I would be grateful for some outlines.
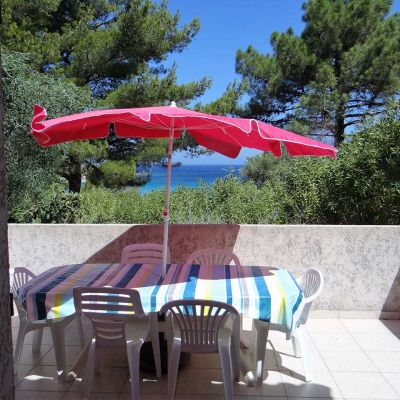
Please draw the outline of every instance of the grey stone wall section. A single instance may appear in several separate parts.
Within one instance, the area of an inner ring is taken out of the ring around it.
[[[286,268],[297,278],[309,267],[316,267],[322,271],[325,279],[325,288],[313,308],[317,310],[346,311],[371,311],[400,312],[400,226],[325,226],[303,225],[171,225],[170,230],[171,262],[185,262],[187,256],[194,250],[209,247],[230,248],[237,254],[243,265],[266,265]],[[10,258],[11,267],[20,266],[27,266],[37,273],[58,265],[85,262],[119,262],[122,248],[127,244],[145,242],[162,243],[162,225],[53,225],[9,224]]]

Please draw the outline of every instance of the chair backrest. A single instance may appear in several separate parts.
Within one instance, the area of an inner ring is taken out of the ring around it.
[[[299,280],[304,296],[304,302],[305,304],[301,314],[300,323],[304,325],[307,321],[308,317],[312,304],[313,300],[318,297],[323,287],[323,277],[321,272],[317,269],[312,268],[307,270],[303,276]]]
[[[125,246],[122,251],[121,262],[122,263],[162,263],[163,249],[163,244],[143,243],[141,244],[133,244]],[[170,260],[170,252],[167,248],[167,264]]]
[[[142,317],[144,313],[141,302],[139,292],[132,289],[102,287],[104,288],[74,287],[73,292],[74,304],[76,312],[89,318],[93,325],[95,337],[98,342],[125,341],[125,324],[127,320],[136,317]]]
[[[237,256],[231,251],[227,249],[208,248],[199,250],[192,253],[187,259],[186,264],[193,264],[222,265],[233,265],[240,266],[240,262]]]
[[[34,273],[28,269],[24,267],[18,267],[10,270],[10,288],[13,295],[13,298],[17,307],[19,315],[21,316],[21,313],[26,314],[26,311],[19,299],[19,289],[27,283],[32,279],[36,277]]]
[[[233,307],[225,303],[207,300],[176,300],[165,304],[161,309],[159,313],[168,313],[170,329],[172,325],[177,326],[180,332],[181,344],[181,350],[186,352],[203,353],[214,352],[218,350],[218,336],[220,328],[231,318],[232,320],[232,330],[237,336],[240,332],[240,318],[237,310]]]

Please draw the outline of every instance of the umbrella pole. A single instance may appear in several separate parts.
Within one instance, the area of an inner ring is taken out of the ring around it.
[[[166,192],[166,199],[165,208],[163,212],[164,225],[163,242],[163,260],[162,271],[164,278],[166,274],[166,269],[168,250],[168,237],[169,225],[170,193],[171,179],[172,161],[173,139],[173,128],[171,128],[169,132],[168,147],[167,169]]]

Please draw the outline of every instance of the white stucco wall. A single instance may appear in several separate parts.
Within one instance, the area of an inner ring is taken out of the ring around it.
[[[194,250],[207,247],[231,248],[236,253],[243,265],[266,265],[286,268],[292,272],[294,276],[298,276],[309,267],[317,267],[324,273],[325,286],[322,294],[313,309],[339,311],[400,312],[400,226],[324,226],[302,225],[172,225],[170,229],[171,262],[184,262],[187,256]],[[58,265],[85,262],[118,262],[123,246],[130,243],[141,242],[162,242],[162,227],[158,225],[53,225],[9,224],[10,260],[11,267],[27,266],[37,273]]]

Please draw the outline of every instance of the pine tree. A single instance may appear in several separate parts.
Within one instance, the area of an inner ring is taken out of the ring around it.
[[[272,33],[271,40],[273,54],[262,54],[250,46],[245,51],[239,50],[236,57],[236,70],[249,84],[250,99],[247,106],[246,115],[281,125],[286,125],[290,122],[297,130],[333,136],[337,145],[344,141],[346,128],[363,121],[365,117],[379,115],[390,100],[398,95],[400,88],[400,17],[399,13],[389,16],[392,0],[310,0],[303,5],[305,27],[300,36],[296,36],[291,28],[284,33]]]
[[[160,3],[149,0],[44,0],[40,1],[12,0],[3,0],[1,6],[5,17],[1,30],[1,43],[10,50],[29,53],[32,59],[32,65],[41,72],[50,73],[69,79],[78,86],[90,88],[92,94],[99,102],[98,107],[134,107],[162,105],[171,100],[177,101],[178,105],[185,105],[205,92],[211,82],[207,78],[181,85],[177,83],[175,67],[167,68],[163,63],[171,52],[182,52],[199,31],[199,21],[195,19],[181,26],[179,13],[170,14],[165,0]],[[167,148],[162,141],[156,146],[152,143],[144,143],[140,140],[120,140],[111,135],[106,146],[100,140],[69,145],[63,175],[68,180],[70,191],[80,191],[82,172],[109,158],[108,170],[112,170],[112,163],[119,160],[145,162],[158,161],[164,157]],[[116,171],[121,164],[115,164]]]

